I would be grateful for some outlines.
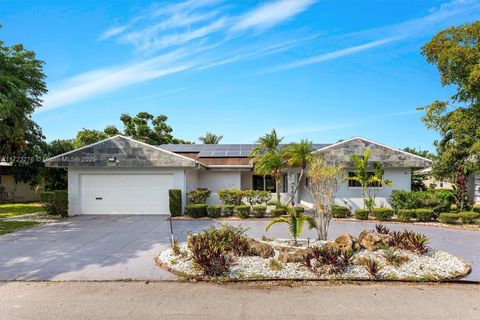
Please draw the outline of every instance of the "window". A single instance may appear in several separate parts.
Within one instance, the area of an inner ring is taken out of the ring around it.
[[[263,190],[273,192],[271,193],[276,192],[276,188],[274,179],[270,176],[269,175],[265,176],[253,175],[252,184],[253,190]]]
[[[352,188],[361,187],[360,183],[358,181],[349,179],[348,182],[348,187],[354,187]],[[375,182],[371,184],[370,183],[369,187],[382,187],[382,186],[379,182]],[[356,173],[354,172],[349,172],[348,174],[349,178],[357,176],[356,175]],[[374,175],[374,172],[367,172],[368,177],[370,177]]]
[[[288,174],[283,174],[283,188],[282,192],[284,193],[288,193]]]

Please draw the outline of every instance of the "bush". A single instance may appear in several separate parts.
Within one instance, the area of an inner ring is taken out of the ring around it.
[[[429,238],[422,234],[407,230],[402,231],[404,232],[398,231],[387,232],[391,237],[390,241],[390,245],[398,248],[411,251],[415,253],[422,255],[426,253],[431,249],[428,246]]]
[[[303,213],[305,212],[305,208],[297,206],[293,207],[293,209],[294,209],[296,213]]]
[[[372,212],[373,216],[377,219],[381,221],[388,221],[392,218],[394,213],[393,209],[387,208],[374,208]]]
[[[208,199],[211,195],[211,191],[207,189],[197,189],[199,190],[190,191],[188,194],[188,200],[190,204],[206,204]]]
[[[350,214],[350,210],[348,207],[344,206],[337,205],[333,205],[332,208],[332,216],[335,218],[345,218],[349,216]]]
[[[351,261],[354,253],[350,250],[342,250],[332,245],[325,245],[323,246],[318,246],[310,248],[305,258],[304,263],[311,271],[317,274],[333,274],[338,273],[344,270],[349,265]]]
[[[251,206],[260,205],[267,203],[271,198],[271,192],[267,191],[257,190],[243,190],[243,198],[244,196],[246,202],[250,204]]]
[[[450,191],[446,190],[434,191],[415,191],[397,190],[393,190],[390,197],[390,201],[395,210],[408,209],[426,208],[431,209],[436,213],[447,211],[449,210],[453,201],[453,195]]]
[[[240,205],[235,207],[235,212],[238,217],[244,219],[249,217],[250,213],[250,206],[246,205]]]
[[[480,205],[474,205],[472,209],[472,211],[476,213],[480,213]]]
[[[477,219],[480,217],[480,213],[472,212],[461,212],[459,213],[458,213],[460,220],[465,224],[471,224]]]
[[[266,204],[270,206],[275,206],[276,208],[280,208],[287,209],[287,205],[281,203],[281,201],[271,201]]]
[[[189,216],[195,218],[206,217],[207,215],[207,207],[209,207],[205,204],[190,204],[185,207],[185,213]]]
[[[270,213],[273,217],[279,217],[287,214],[287,209],[283,208],[274,208],[276,209],[272,209]]]
[[[233,216],[234,214],[235,206],[233,205],[224,205],[223,208],[223,216]]]
[[[215,218],[217,218],[221,216],[222,211],[222,207],[219,205],[211,205],[207,207],[207,213],[208,217]]]
[[[443,223],[449,224],[453,224],[457,223],[460,217],[459,214],[455,213],[441,213],[439,216],[439,220]]]
[[[222,190],[218,190],[217,193],[223,205],[232,205],[237,206],[242,205],[242,199],[244,195],[243,191],[242,190],[232,189],[226,189]]]
[[[182,202],[181,195],[182,193],[180,189],[170,189],[169,192],[169,207],[171,216],[180,216],[182,213]]]
[[[56,191],[41,192],[40,194],[42,206],[48,215],[58,215],[62,217],[68,217],[68,192],[65,190],[54,190]]]
[[[416,218],[416,211],[413,209],[402,209],[397,211],[397,220],[403,222],[411,222],[412,217],[413,218]]]
[[[355,219],[360,220],[368,220],[369,213],[368,210],[360,209],[356,209],[354,213]]]
[[[434,217],[435,214],[434,214],[433,210],[429,209],[416,209],[415,212],[415,216],[418,221],[422,222],[426,222],[431,221]]]
[[[265,216],[266,212],[266,206],[254,206],[253,209],[253,213],[254,217],[259,218],[263,218]]]

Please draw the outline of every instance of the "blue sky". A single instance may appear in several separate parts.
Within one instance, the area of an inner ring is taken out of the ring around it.
[[[450,26],[475,21],[480,15],[480,3],[476,1],[329,1],[325,0],[247,1],[197,0],[180,2],[120,1],[3,1],[0,8],[0,37],[8,45],[20,42],[46,62],[45,69],[49,92],[44,98],[44,106],[36,111],[33,117],[41,126],[48,140],[73,137],[81,128],[102,129],[110,123],[122,128],[119,118],[121,113],[135,114],[141,111],[167,115],[176,137],[194,141],[207,130],[224,136],[224,143],[250,143],[273,127],[290,142],[304,138],[321,143],[359,136],[397,147],[416,147],[431,149],[435,133],[425,128],[416,109],[438,99],[448,99],[454,89],[441,86],[437,70],[420,55],[421,48],[436,32]]]

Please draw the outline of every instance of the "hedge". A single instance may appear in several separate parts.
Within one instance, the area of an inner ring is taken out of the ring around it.
[[[448,190],[430,191],[415,191],[397,190],[393,190],[390,196],[390,201],[395,210],[425,208],[432,209],[435,213],[449,211],[454,199],[452,191]]]
[[[250,213],[250,206],[246,205],[240,205],[235,207],[235,212],[238,217],[244,219],[249,217]]]
[[[360,209],[356,209],[354,213],[355,219],[360,220],[368,220],[369,211],[368,210]]]
[[[233,205],[224,205],[223,208],[223,213],[222,211],[223,216],[233,216],[235,211],[235,206]]]
[[[266,206],[253,206],[253,213],[254,217],[259,218],[261,218],[265,216],[266,212]]]
[[[182,193],[180,189],[170,189],[169,192],[169,207],[171,216],[180,216],[182,213],[182,201],[181,197]]]
[[[337,205],[333,205],[332,208],[332,217],[335,218],[345,218],[349,216],[350,214],[350,210],[348,207],[344,206]]]
[[[472,209],[472,211],[476,213],[480,213],[480,205],[474,205]]]
[[[211,205],[207,207],[207,213],[208,217],[215,218],[217,218],[221,216],[222,211],[222,207],[219,205]]]
[[[218,190],[217,193],[223,205],[232,205],[237,206],[242,205],[242,199],[244,195],[243,191],[242,190],[232,189],[225,189],[221,190]]]
[[[270,214],[274,217],[279,217],[287,214],[287,209],[283,208],[275,208],[270,211]]]
[[[40,194],[42,206],[48,215],[58,215],[62,217],[68,217],[68,192],[65,190],[56,190],[52,191],[41,192]]]
[[[414,209],[402,209],[397,211],[397,220],[403,222],[411,222],[411,218],[412,219],[416,218],[416,210]]]
[[[209,207],[205,204],[190,204],[185,207],[185,213],[189,216],[195,218],[206,217],[207,215],[207,207]]]
[[[459,213],[458,213],[460,220],[465,224],[471,224],[475,222],[473,221],[480,218],[480,213],[472,212],[461,212]]]
[[[194,190],[189,192],[188,195],[188,200],[190,204],[206,204],[211,194],[211,191],[207,189],[197,189],[199,190]]]
[[[416,209],[415,212],[415,216],[418,221],[423,222],[427,222],[432,220],[433,218],[434,220],[435,215],[434,211],[430,209]]]
[[[392,219],[394,213],[393,209],[387,208],[375,208],[372,210],[372,214],[377,220],[384,221],[388,221]]]
[[[453,224],[457,223],[460,217],[459,214],[455,213],[441,213],[439,216],[439,220],[444,223],[449,224]]]

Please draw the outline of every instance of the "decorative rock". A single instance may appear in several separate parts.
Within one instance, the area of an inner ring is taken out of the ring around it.
[[[359,242],[360,246],[368,250],[373,251],[377,250],[383,245],[388,245],[391,238],[391,236],[390,235],[382,234],[367,230],[365,230],[360,233],[359,238]]]
[[[277,249],[280,253],[278,259],[280,262],[285,263],[294,262],[298,263],[302,263],[304,260],[308,252],[308,248],[290,247],[278,246],[274,248]]]
[[[348,234],[342,234],[335,239],[335,243],[337,247],[343,250],[357,250],[361,247],[360,246],[357,240],[352,236]]]
[[[259,256],[265,259],[268,258],[273,257],[275,254],[274,248],[270,245],[266,243],[262,242],[249,238],[248,241],[249,251],[249,255],[254,256]]]

